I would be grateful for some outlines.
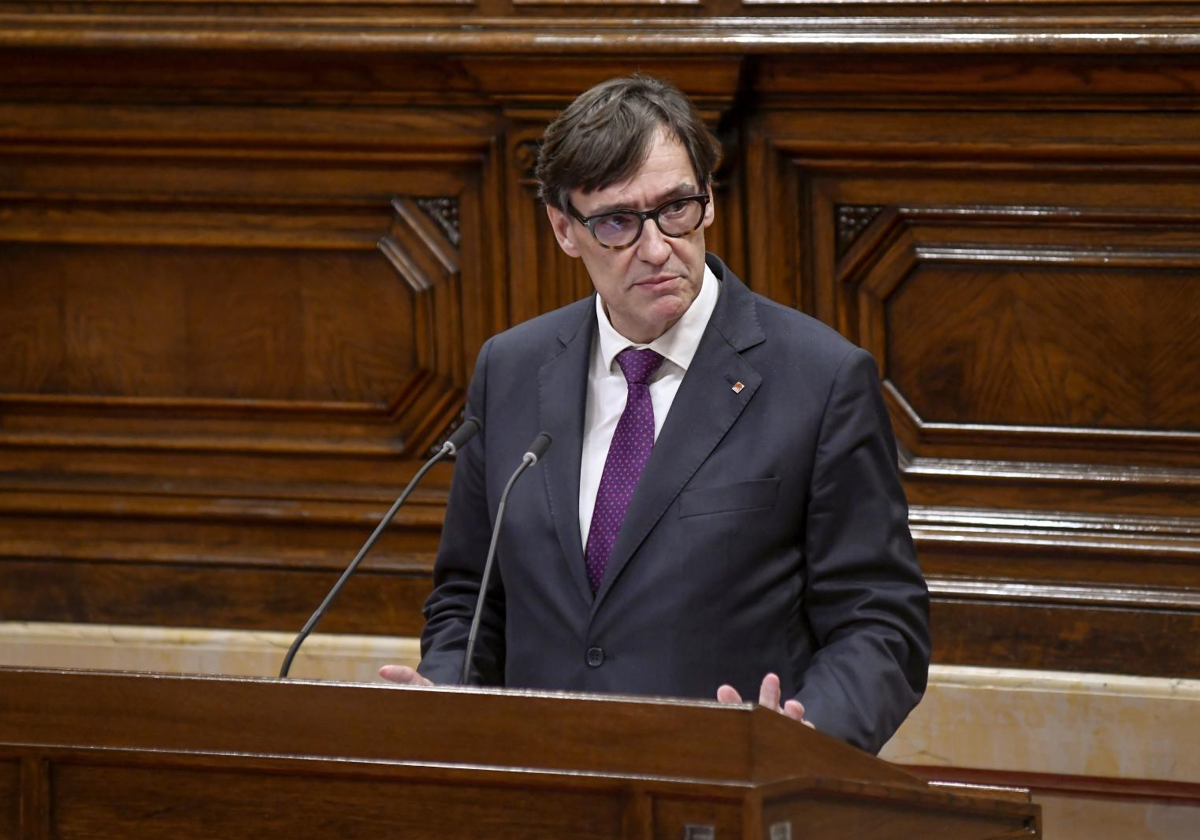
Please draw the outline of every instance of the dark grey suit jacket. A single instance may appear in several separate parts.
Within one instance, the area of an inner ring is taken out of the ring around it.
[[[483,420],[483,434],[459,453],[422,638],[421,674],[439,683],[456,683],[499,495],[530,441],[543,429],[555,440],[546,457],[514,486],[498,546],[496,578],[479,638],[477,679],[511,687],[709,698],[727,681],[747,699],[756,699],[763,675],[778,672],[785,697],[796,696],[817,728],[874,753],[889,738],[924,692],[930,651],[927,592],[908,532],[906,502],[897,477],[895,448],[872,357],[823,324],[750,292],[717,258],[707,258],[721,285],[718,303],[649,458],[613,550],[601,590],[593,597],[586,579],[578,516],[579,476],[589,359],[596,326],[592,297],[529,321],[486,342],[469,389],[466,412]]]

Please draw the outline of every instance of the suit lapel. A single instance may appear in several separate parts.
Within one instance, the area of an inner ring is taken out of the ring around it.
[[[593,598],[586,575],[579,523],[579,485],[584,417],[592,340],[595,327],[595,307],[586,307],[586,315],[576,324],[566,328],[557,336],[564,347],[562,351],[539,369],[539,425],[553,439],[553,451],[542,462],[551,514],[564,558],[585,602]]]
[[[761,376],[742,357],[740,352],[765,340],[756,316],[754,296],[721,262],[710,257],[710,266],[722,281],[720,297],[694,357],[686,373],[633,496],[612,551],[602,584],[593,605],[593,615],[630,559],[679,493],[736,421],[761,384]]]

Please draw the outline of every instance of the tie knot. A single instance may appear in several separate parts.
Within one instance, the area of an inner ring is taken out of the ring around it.
[[[655,351],[648,348],[641,349],[627,348],[617,355],[616,359],[622,370],[629,385],[645,385],[663,361],[663,357]]]

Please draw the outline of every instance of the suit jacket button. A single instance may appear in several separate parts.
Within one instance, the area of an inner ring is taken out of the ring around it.
[[[605,661],[605,655],[603,649],[599,647],[590,647],[586,653],[586,662],[591,667],[599,667]]]

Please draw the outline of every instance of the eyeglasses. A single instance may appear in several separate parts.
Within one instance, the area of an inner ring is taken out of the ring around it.
[[[672,199],[649,211],[621,210],[604,213],[585,218],[568,202],[567,209],[576,220],[588,228],[598,243],[606,249],[620,250],[632,246],[640,237],[646,220],[653,220],[663,235],[672,238],[679,238],[698,229],[703,221],[709,197],[706,193]]]

